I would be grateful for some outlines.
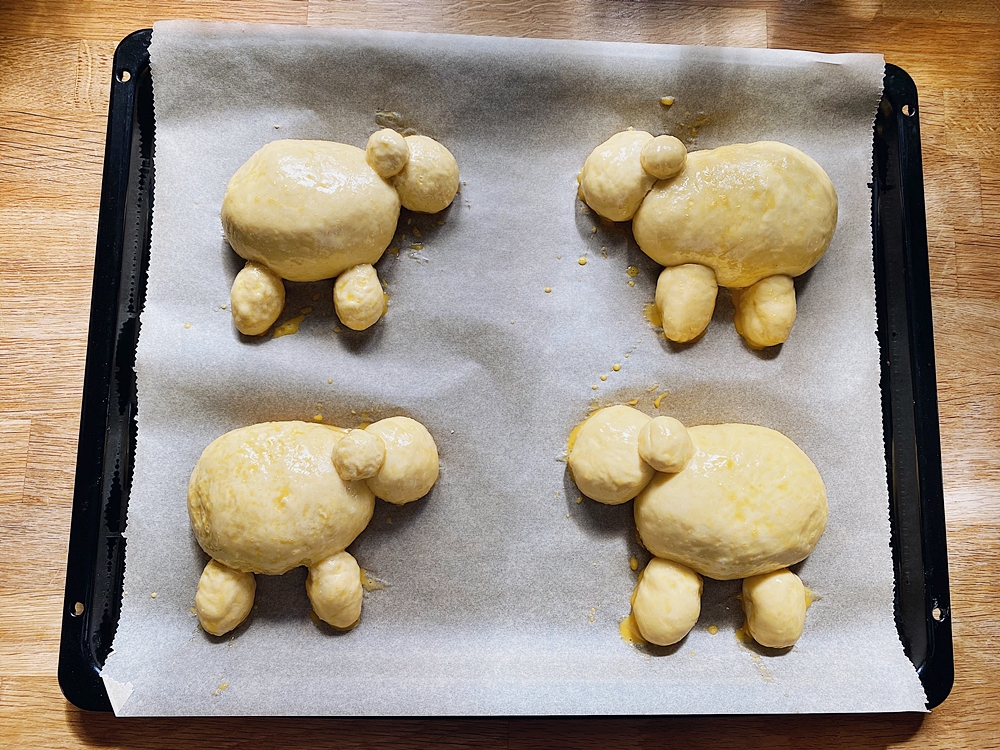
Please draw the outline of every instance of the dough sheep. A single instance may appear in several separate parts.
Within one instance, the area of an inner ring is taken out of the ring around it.
[[[336,278],[334,298],[337,315],[347,327],[362,331],[377,322],[385,312],[384,294],[373,267],[388,247],[395,232],[401,205],[414,212],[437,213],[450,205],[460,186],[456,158],[442,144],[424,136],[405,137],[387,128],[372,134],[365,149],[330,141],[306,140],[279,140],[267,144],[251,156],[230,178],[220,211],[224,235],[235,252],[249,262],[234,283],[231,295],[234,323],[244,335],[261,335],[276,321],[284,305],[283,281],[314,281]]]
[[[667,339],[683,343],[699,338],[712,318],[718,285],[734,290],[737,330],[754,350],[786,342],[796,315],[793,279],[818,263],[831,242],[837,224],[838,204],[836,192],[828,175],[813,159],[792,146],[776,142],[737,144],[688,153],[678,139],[630,130],[615,134],[589,155],[580,174],[579,197],[601,216],[614,221],[632,220],[633,235],[643,253],[666,268],[657,283],[656,302]]]
[[[306,589],[318,617],[336,628],[352,628],[360,616],[362,595],[360,567],[346,549],[365,528],[373,515],[376,496],[399,505],[423,497],[438,479],[438,453],[432,437],[420,423],[405,417],[390,417],[356,431],[321,424],[295,421],[262,423],[230,431],[206,447],[193,470],[188,487],[188,511],[196,540],[210,557],[198,585],[195,608],[204,631],[220,636],[238,626],[251,610],[255,592],[254,574],[280,575],[298,566],[309,567]]]
[[[570,475],[582,493],[605,504],[619,504],[635,498],[633,512],[639,537],[653,557],[636,586],[632,613],[642,637],[657,645],[669,645],[683,638],[697,621],[702,575],[719,580],[744,579],[743,598],[749,633],[766,647],[791,647],[801,634],[805,616],[805,590],[797,576],[786,569],[810,555],[825,529],[828,514],[825,486],[814,464],[794,442],[775,430],[748,424],[701,425],[687,428],[669,416],[652,419],[632,407],[619,405],[597,410],[571,434],[567,459]]]

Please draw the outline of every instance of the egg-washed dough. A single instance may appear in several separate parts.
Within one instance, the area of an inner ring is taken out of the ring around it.
[[[365,151],[353,146],[329,141],[299,140],[278,140],[265,145],[235,172],[227,187],[221,215],[225,235],[236,252],[245,259],[262,263],[282,278],[293,281],[314,281],[335,277],[348,268],[363,263],[374,263],[380,258],[395,233],[401,203],[397,191],[366,162]]]
[[[233,430],[216,439],[202,453],[189,480],[188,509],[197,541],[210,556],[235,570],[276,575],[302,565],[310,565],[345,549],[367,525],[374,511],[374,495],[364,482],[343,482],[330,459],[335,445],[347,431],[327,425],[302,422],[268,422]]]
[[[684,470],[675,474],[657,473],[635,500],[634,513],[637,529],[644,545],[654,555],[681,563],[708,577],[723,580],[743,578],[795,564],[811,553],[824,530],[827,518],[827,504],[824,484],[814,464],[798,446],[781,433],[767,428],[747,424],[700,425],[687,429],[696,450]]]
[[[683,639],[694,626],[699,618],[703,583],[701,577],[689,568],[670,561],[653,557],[640,575],[632,599],[632,614],[642,637],[651,643],[662,646],[672,645]]]
[[[645,146],[653,140],[653,135],[644,131],[629,130],[617,133],[596,148],[587,158],[580,174],[580,196],[598,214],[613,221],[627,221],[633,216],[657,178],[644,170],[641,163],[641,154]]]
[[[412,135],[404,138],[410,154],[404,168],[391,179],[403,206],[409,210],[424,213],[437,213],[451,204],[459,188],[459,172],[457,163],[451,152],[439,142],[426,136]]]
[[[342,273],[335,282],[333,295],[335,311],[338,317],[344,325],[353,330],[364,330],[375,324],[382,316],[386,308],[386,297],[381,283],[373,266],[367,263],[355,266]]]
[[[733,299],[735,308],[734,323],[737,331],[752,348],[762,348],[786,342],[796,316],[796,300],[793,280],[787,276],[770,276],[739,292],[734,292]]]
[[[382,178],[388,178],[397,174],[405,165],[409,158],[409,149],[403,136],[393,130],[387,128],[374,133],[370,136],[366,146],[366,161]]]
[[[687,156],[685,144],[675,137],[667,135],[661,135],[655,137],[644,145],[640,154],[640,163],[644,171],[658,179],[667,179],[673,177],[683,169]]]
[[[195,605],[200,624],[205,631],[213,635],[220,636],[233,629],[243,622],[251,610],[255,595],[256,581],[253,573],[237,571],[213,559],[208,562],[200,578],[195,599]]]
[[[634,214],[633,235],[644,253],[663,266],[697,263],[713,268],[720,286],[742,289],[770,275],[798,276],[815,265],[827,249],[837,224],[838,206],[836,192],[827,174],[815,161],[794,147],[774,141],[732,145],[689,153],[683,170],[673,179],[656,182]]]
[[[652,479],[655,472],[651,466],[640,458],[638,446],[640,431],[650,420],[649,416],[627,406],[617,405],[598,410],[579,426],[568,454],[567,463],[573,480],[583,494],[597,501],[612,505],[624,503],[633,498]]]
[[[694,340],[702,334],[712,319],[717,298],[718,288],[714,272],[710,267],[697,264],[684,264],[679,266],[664,268],[658,279],[655,294],[655,305],[659,313],[665,336],[672,341],[683,343]]]
[[[407,417],[398,416],[381,420],[368,426],[364,430],[382,439],[386,450],[385,459],[377,474],[366,481],[368,485],[377,497],[394,504],[401,505],[423,497],[435,483],[439,474],[439,457],[433,437],[421,423]]]
[[[355,481],[374,477],[384,464],[386,453],[386,446],[383,440],[375,433],[360,430],[352,430],[334,445],[332,460],[339,475],[346,481]]]
[[[285,303],[285,290],[281,279],[269,269],[261,264],[250,261],[237,275],[231,288],[230,305],[234,322],[238,330],[245,335],[259,335],[267,331],[280,315]]]
[[[306,591],[311,604],[318,617],[337,629],[347,629],[353,627],[359,620],[362,607],[363,591],[360,568],[354,557],[346,552],[342,552],[325,560],[310,568],[306,580]]]
[[[798,576],[786,569],[747,578],[743,581],[741,596],[746,617],[746,627],[751,636],[761,645],[773,648],[785,648],[794,645],[803,632],[808,603],[806,589]]]
[[[693,443],[684,425],[674,418],[666,416],[657,416],[645,424],[639,432],[638,449],[640,458],[659,472],[674,473],[683,470],[694,451]]]

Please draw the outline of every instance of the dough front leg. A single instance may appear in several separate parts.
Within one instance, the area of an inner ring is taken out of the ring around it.
[[[700,615],[700,602],[703,584],[701,577],[691,569],[681,564],[654,557],[641,574],[632,597],[632,615],[643,638],[656,645],[667,646],[682,640],[695,625]]]
[[[781,569],[777,571],[748,578],[743,581],[742,596],[747,631],[761,645],[773,648],[785,648],[794,645],[803,632],[807,605],[807,596],[805,588],[798,576],[787,569]]]
[[[655,296],[655,305],[660,314],[665,337],[679,343],[691,341],[701,335],[711,320],[715,307],[718,288],[715,272],[710,268],[697,264],[686,264],[678,266],[665,268],[658,278]]]
[[[743,337],[751,348],[759,349],[784,343],[787,339],[796,317],[796,303],[794,283],[791,277],[782,275],[768,277],[733,295],[736,309],[734,321],[737,332]]]
[[[212,559],[206,566],[200,578],[195,599],[195,605],[200,624],[205,631],[213,635],[220,636],[237,627],[248,616],[254,601],[256,583],[253,573],[238,571]]]
[[[277,319],[285,305],[285,290],[281,278],[265,266],[251,261],[239,272],[234,281],[231,290],[230,304],[234,322],[238,330],[245,335],[259,335],[265,333]]]
[[[361,613],[363,592],[360,567],[354,557],[345,551],[334,555],[311,566],[306,579],[306,591],[314,610],[321,620],[338,629],[347,630],[357,624]]]
[[[358,331],[364,330],[375,324],[386,311],[386,297],[374,267],[369,264],[360,264],[343,272],[336,280],[333,294],[335,310],[342,323],[350,329]]]

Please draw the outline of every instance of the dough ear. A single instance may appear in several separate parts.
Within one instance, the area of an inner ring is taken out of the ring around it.
[[[639,432],[638,447],[640,457],[657,471],[668,473],[677,473],[683,470],[694,451],[693,443],[687,430],[682,423],[671,417],[659,416],[646,423]]]

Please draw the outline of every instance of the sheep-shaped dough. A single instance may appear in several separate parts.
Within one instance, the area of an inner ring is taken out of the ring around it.
[[[235,326],[244,335],[264,334],[280,315],[286,298],[282,281],[316,281],[336,277],[333,294],[336,313],[344,325],[354,330],[365,330],[379,320],[386,310],[385,296],[373,265],[388,248],[396,229],[400,206],[416,212],[436,213],[450,205],[460,185],[456,159],[443,145],[424,135],[403,136],[386,128],[371,135],[365,150],[332,141],[280,140],[268,143],[249,158],[230,179],[220,213],[225,236],[235,252],[248,261],[233,283],[230,302]]]
[[[571,435],[568,460],[571,476],[583,494],[606,504],[621,504],[635,497],[634,518],[641,541],[654,557],[640,575],[632,600],[632,615],[643,639],[658,645],[670,645],[684,638],[700,615],[701,575],[720,580],[744,579],[742,597],[749,634],[762,645],[777,648],[793,646],[803,631],[807,601],[804,585],[787,567],[805,559],[813,550],[826,527],[827,505],[824,483],[810,458],[785,435],[768,428],[744,424],[705,425],[686,428],[673,417],[650,417],[629,406],[613,406],[596,411]]]
[[[220,636],[238,626],[251,611],[256,587],[254,574],[280,575],[298,566],[307,566],[306,591],[318,617],[337,629],[352,628],[359,618],[362,604],[361,572],[357,561],[345,550],[366,527],[373,514],[376,496],[399,506],[423,497],[438,479],[439,462],[436,445],[424,426],[408,417],[392,417],[355,430],[298,421],[262,423],[234,430],[216,439],[203,452],[190,477],[187,508],[197,541],[211,558],[201,575],[195,600],[198,617],[204,631]]]
[[[598,214],[613,221],[632,221],[633,234],[642,252],[665,267],[658,280],[655,298],[666,338],[676,342],[689,342],[700,336],[711,320],[719,285],[733,289],[736,329],[753,349],[776,345],[787,340],[796,315],[794,278],[813,267],[827,250],[836,228],[838,209],[837,195],[829,176],[811,157],[788,145],[776,142],[737,144],[688,153],[679,139],[631,130],[617,133],[590,153],[580,174],[579,196]]]

